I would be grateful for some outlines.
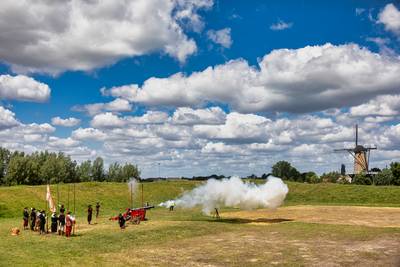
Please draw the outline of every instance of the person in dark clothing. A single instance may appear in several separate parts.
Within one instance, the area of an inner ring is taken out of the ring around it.
[[[61,204],[60,209],[60,213],[64,213],[65,215],[65,209],[63,204]]]
[[[93,210],[91,205],[89,205],[88,208],[87,212],[88,212],[87,218],[88,224],[91,224]]]
[[[28,229],[29,214],[28,209],[26,206],[23,211],[23,226],[24,230]]]
[[[57,232],[58,224],[58,217],[56,213],[57,212],[54,212],[51,217],[51,231],[52,233],[56,233]]]
[[[118,220],[120,228],[123,229],[125,228],[125,219],[121,213],[120,213],[118,217]]]
[[[46,233],[45,229],[46,219],[46,215],[44,210],[43,209],[39,215],[40,223],[40,230],[39,234],[44,234]]]
[[[98,218],[100,209],[100,205],[99,202],[97,202],[96,207],[96,220]]]
[[[65,231],[65,215],[64,213],[60,213],[59,218],[58,216],[59,228],[59,235],[64,235]]]
[[[36,212],[35,208],[32,208],[31,210],[30,217],[31,223],[30,227],[31,225],[31,230],[34,231],[35,229],[36,216]]]
[[[219,213],[218,208],[215,208],[215,217],[218,219],[220,219],[220,217]]]

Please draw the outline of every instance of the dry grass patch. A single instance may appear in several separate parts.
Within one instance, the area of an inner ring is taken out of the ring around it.
[[[337,235],[331,236],[331,228],[299,226],[295,223],[289,223],[293,226],[290,232],[278,225],[272,226],[254,226],[248,225],[239,231],[224,232],[177,240],[172,240],[165,243],[128,249],[118,253],[110,253],[103,256],[106,264],[149,266],[268,266],[272,265],[283,266],[396,266],[400,259],[400,233],[391,234],[385,233],[379,236],[365,238],[357,236],[348,238],[344,237],[344,233],[339,230]],[[307,231],[309,235],[302,235],[302,231]]]
[[[292,221],[312,223],[351,225],[356,225],[374,227],[400,227],[400,208],[376,207],[344,206],[290,206],[288,207],[281,207],[274,211],[268,210],[240,211],[222,213],[222,218],[236,218],[244,223],[263,224],[268,224],[286,221]]]

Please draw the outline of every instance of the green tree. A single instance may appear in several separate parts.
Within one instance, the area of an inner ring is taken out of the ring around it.
[[[79,181],[86,182],[91,180],[92,174],[92,164],[90,160],[86,160],[88,161],[83,161],[77,168],[77,178]]]
[[[380,172],[376,174],[373,178],[374,184],[377,185],[390,185],[393,183],[393,179],[394,177],[391,170],[387,168],[385,168]]]
[[[102,158],[101,157],[97,157],[94,161],[92,167],[92,180],[95,181],[104,181],[105,177],[104,170],[104,162]]]
[[[400,162],[392,162],[390,165],[390,169],[393,175],[393,184],[396,185],[400,185]]]
[[[352,182],[353,184],[366,185],[372,185],[373,183],[373,182],[372,178],[367,175],[366,174],[362,172],[362,173],[357,174],[353,177]]]
[[[24,184],[22,183],[24,182],[26,175],[26,161],[24,157],[24,153],[15,152],[11,155],[10,160],[7,168],[7,172],[5,176],[5,184],[10,185]]]
[[[272,166],[272,175],[276,177],[282,178],[284,180],[291,180],[296,181],[301,180],[301,175],[297,170],[295,167],[291,166],[291,164],[289,162],[285,161],[279,161]]]
[[[116,162],[109,165],[109,166],[107,178],[108,181],[116,182],[120,182],[121,181],[122,171],[122,167]]]
[[[128,181],[133,178],[135,179],[139,179],[140,177],[140,172],[137,167],[137,166],[134,165],[129,163],[127,163],[123,166],[122,171],[122,181],[120,182],[124,182]]]

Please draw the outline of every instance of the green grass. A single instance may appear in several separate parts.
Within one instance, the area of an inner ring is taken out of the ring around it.
[[[125,264],[141,266],[169,266],[171,262],[168,251],[180,251],[181,255],[173,259],[177,266],[184,265],[186,261],[204,264],[243,266],[264,266],[276,261],[282,266],[302,266],[307,264],[307,260],[298,248],[304,246],[317,258],[327,258],[325,254],[332,250],[328,245],[342,246],[370,242],[374,243],[377,238],[386,239],[396,238],[400,241],[400,228],[387,228],[305,223],[294,221],[261,225],[243,223],[239,220],[229,219],[218,221],[202,214],[198,208],[190,210],[178,209],[172,213],[164,208],[156,208],[148,212],[149,221],[136,226],[129,226],[124,232],[119,229],[116,222],[107,220],[129,205],[130,201],[127,184],[111,183],[81,183],[75,185],[76,201],[76,210],[78,221],[77,235],[69,240],[64,237],[51,235],[41,236],[34,232],[24,231],[17,237],[10,235],[10,229],[21,224],[21,215],[23,206],[42,208],[46,205],[45,200],[46,186],[26,186],[0,187],[0,266],[19,266],[23,265],[44,266],[61,265],[67,261],[71,265],[105,265],[124,266]],[[329,184],[304,184],[289,182],[289,193],[284,205],[312,205],[316,204],[331,205],[400,206],[400,187],[383,187]],[[144,199],[153,205],[175,197],[199,184],[200,182],[174,180],[144,183]],[[85,222],[87,204],[94,204],[101,201],[101,218],[96,225],[87,226]],[[58,190],[61,202],[68,205],[68,187],[69,189],[69,208],[73,210],[73,185],[59,185]],[[337,259],[340,263],[365,265],[371,262],[358,262],[356,255],[342,258],[340,254]],[[363,251],[359,255],[378,262],[385,263],[379,255]],[[140,206],[140,185],[134,197],[134,206]],[[57,203],[57,185],[51,185],[52,194]],[[215,240],[227,238],[221,245],[216,245]],[[229,237],[237,237],[237,241],[229,243]],[[247,261],[254,258],[255,262]]]

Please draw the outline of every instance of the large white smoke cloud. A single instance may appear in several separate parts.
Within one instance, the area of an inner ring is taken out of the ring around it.
[[[202,211],[207,214],[210,214],[215,208],[226,207],[237,207],[242,209],[269,208],[273,209],[279,207],[283,202],[288,192],[288,186],[279,178],[270,176],[265,184],[257,185],[253,183],[245,183],[239,177],[235,176],[228,179],[217,180],[213,179],[208,180],[206,183],[186,193],[179,198],[173,201],[170,200],[159,204],[159,206],[169,207],[174,202],[177,207],[190,208],[198,206],[202,207]]]

